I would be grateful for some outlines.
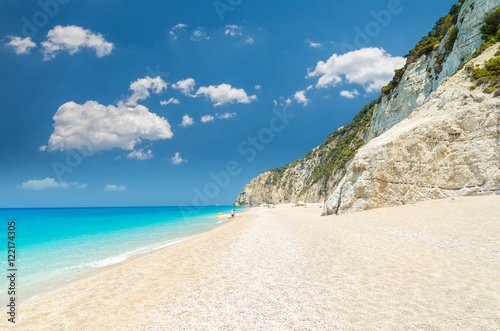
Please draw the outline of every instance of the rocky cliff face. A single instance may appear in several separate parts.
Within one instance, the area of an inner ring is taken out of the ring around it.
[[[424,103],[418,107],[405,119],[378,137],[373,139],[359,150],[347,169],[346,174],[326,203],[325,210],[327,214],[351,212],[386,206],[393,206],[430,199],[483,194],[500,194],[500,99],[490,94],[484,94],[481,87],[471,91],[470,73],[463,69],[452,77],[444,79],[437,89],[429,95]],[[471,61],[470,65],[481,65],[499,51],[497,46],[488,49],[477,58]]]
[[[478,194],[500,194],[500,150],[499,137],[500,99],[490,94],[484,94],[481,87],[471,91],[470,73],[464,68],[453,75],[481,43],[480,29],[485,13],[490,12],[500,5],[498,0],[473,1],[465,1],[457,21],[458,33],[452,52],[447,53],[444,42],[428,55],[409,65],[398,86],[390,96],[383,97],[381,103],[376,106],[367,139],[367,144],[360,149],[349,165],[346,174],[327,201],[325,208],[326,214],[351,212],[386,206],[394,206],[429,199]],[[466,66],[480,66],[497,54],[498,44],[489,48],[481,55]],[[441,54],[441,65],[437,64]]]
[[[481,43],[481,37],[480,28],[483,23],[484,15],[500,5],[500,0],[467,0],[462,6],[456,25],[458,29],[458,34],[452,50],[448,51],[446,41],[449,40],[452,29],[450,29],[436,50],[427,55],[421,56],[417,62],[408,65],[399,85],[390,95],[383,98],[380,104],[375,107],[374,114],[367,140],[370,141],[409,116],[416,108],[422,106],[428,99],[430,94],[435,91],[444,79],[453,75],[456,71],[473,53]]]
[[[347,163],[354,155],[357,149],[363,144],[367,134],[373,110],[374,102],[362,108],[364,109],[356,116],[352,122],[338,129],[328,137],[324,143],[310,151],[301,159],[282,167],[269,170],[252,179],[243,189],[237,198],[235,204],[237,206],[253,206],[272,203],[277,204],[301,201],[308,202],[323,202],[327,196],[331,194],[335,187],[345,174],[345,167]]]
[[[235,205],[256,205],[261,203],[318,202],[328,197],[324,213],[343,213],[384,206],[391,206],[428,199],[475,194],[490,194],[499,192],[499,115],[500,98],[482,93],[482,88],[471,91],[470,73],[464,69],[453,75],[481,43],[480,29],[485,13],[490,12],[500,4],[498,0],[466,0],[463,5],[456,21],[456,31],[450,29],[439,45],[431,52],[416,59],[410,59],[395,88],[365,108],[349,126],[348,130],[338,130],[321,145],[308,153],[304,158],[282,168],[273,169],[260,175],[245,186],[236,201]],[[467,65],[480,65],[495,55],[497,46],[493,46]],[[449,47],[453,32],[457,33],[455,42]]]

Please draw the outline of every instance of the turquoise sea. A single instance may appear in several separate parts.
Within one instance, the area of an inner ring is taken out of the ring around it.
[[[213,207],[128,207],[106,208],[51,208],[29,209],[0,209],[0,216],[4,223],[0,227],[0,242],[2,246],[2,265],[5,272],[9,268],[7,259],[8,221],[15,221],[15,235],[18,302],[22,302],[55,288],[80,276],[87,271],[121,262],[133,256],[159,249],[212,229],[224,222],[214,217],[222,210],[227,215],[233,207],[229,206],[215,206]],[[2,288],[7,289],[7,282],[3,276],[5,284]],[[239,212],[243,209],[234,208]]]

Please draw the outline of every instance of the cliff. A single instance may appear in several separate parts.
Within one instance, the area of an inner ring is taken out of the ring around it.
[[[482,88],[471,89],[474,84],[470,79],[470,73],[463,69],[453,76],[444,80],[422,105],[414,110],[407,118],[372,140],[360,149],[349,165],[344,177],[326,203],[325,210],[326,214],[351,212],[386,206],[395,206],[430,199],[471,195],[500,194],[500,99],[492,95],[483,93]],[[471,61],[470,65],[482,65],[498,51],[498,46],[488,49],[477,58]]]
[[[299,201],[312,202],[323,202],[328,195],[332,193],[334,188],[345,174],[345,166],[359,148],[364,144],[364,140],[367,134],[373,111],[374,103],[369,103],[356,116],[352,122],[338,129],[333,133],[319,146],[310,151],[301,159],[279,168],[268,170],[252,180],[245,186],[235,202],[235,206],[253,206],[261,204],[295,202]]]
[[[434,29],[409,54],[406,66],[397,71],[393,81],[382,89],[381,97],[364,108],[351,123],[337,130],[320,146],[312,150],[303,158],[281,168],[272,169],[258,176],[245,186],[236,201],[235,205],[257,205],[261,203],[318,202],[327,199],[325,214],[341,213],[386,206],[398,205],[427,199],[475,194],[491,194],[499,192],[499,97],[483,93],[484,85],[471,90],[475,83],[471,79],[472,66],[481,66],[495,55],[498,44],[489,48],[461,69],[460,68],[481,44],[481,29],[485,15],[499,6],[498,0],[467,0],[460,6],[455,5],[448,16],[441,18]]]

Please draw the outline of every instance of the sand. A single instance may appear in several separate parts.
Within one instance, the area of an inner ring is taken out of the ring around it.
[[[347,215],[320,217],[321,209],[316,206],[301,207],[279,206],[275,209],[253,208],[232,221],[206,233],[178,244],[128,260],[120,264],[97,270],[90,275],[22,305],[19,309],[19,321],[15,326],[20,329],[73,330],[139,330],[143,329],[164,330],[290,330],[355,329],[500,330],[500,196],[490,196],[437,200],[393,208],[385,208]]]

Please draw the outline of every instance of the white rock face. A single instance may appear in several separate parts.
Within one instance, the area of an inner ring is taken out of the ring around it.
[[[500,194],[499,117],[500,98],[483,92],[483,86],[471,91],[470,74],[463,70],[453,75],[482,42],[480,32],[485,13],[491,12],[500,5],[500,0],[465,0],[457,21],[458,34],[452,49],[447,49],[447,40],[451,34],[452,28],[434,51],[408,66],[397,88],[375,105],[370,125],[364,124],[361,134],[366,143],[344,167],[336,168],[316,182],[312,182],[315,170],[326,164],[325,156],[338,145],[335,140],[310,157],[287,169],[276,179],[270,171],[261,174],[244,187],[236,201],[235,205],[257,205],[261,203],[320,202],[327,196],[324,213],[342,213],[386,206],[394,206],[428,199],[481,194]],[[495,55],[498,49],[497,43],[467,65],[481,65]],[[353,147],[352,142],[346,150]]]
[[[398,86],[390,98],[384,97],[381,103],[375,107],[374,114],[367,140],[368,141],[378,136],[406,118],[418,107],[429,101],[430,94],[437,89],[442,80],[452,75],[473,52],[481,43],[480,27],[483,23],[484,15],[500,5],[500,0],[467,0],[463,5],[458,20],[457,25],[459,32],[451,53],[446,54],[445,43],[449,35],[444,38],[436,51],[426,56],[422,56],[417,62],[409,65]],[[434,68],[437,64],[436,55],[440,54],[447,55],[446,60],[442,65],[441,72],[437,73]]]
[[[471,91],[470,75],[463,69],[456,74],[448,78],[443,79],[436,89],[427,96],[416,87],[418,79],[414,77],[411,85],[401,86],[417,94],[412,97],[405,91],[405,98],[392,101],[392,106],[397,101],[403,110],[409,114],[406,119],[403,114],[388,114],[379,116],[378,128],[373,130],[372,140],[360,149],[351,162],[344,177],[326,203],[325,210],[326,214],[352,212],[385,206],[395,206],[424,200],[458,196],[489,194],[500,194],[500,98],[489,94],[484,94],[481,87]],[[496,54],[499,48],[498,44],[487,50],[477,58],[471,61],[468,65],[482,65]],[[424,61],[418,61],[409,74],[418,76],[419,66],[424,65]],[[424,91],[432,90],[424,78],[420,85]],[[498,7],[498,1],[476,1],[476,5],[495,3]],[[400,122],[390,128],[390,122]],[[386,131],[379,136],[375,136],[378,131]],[[466,3],[471,7],[471,0]]]

